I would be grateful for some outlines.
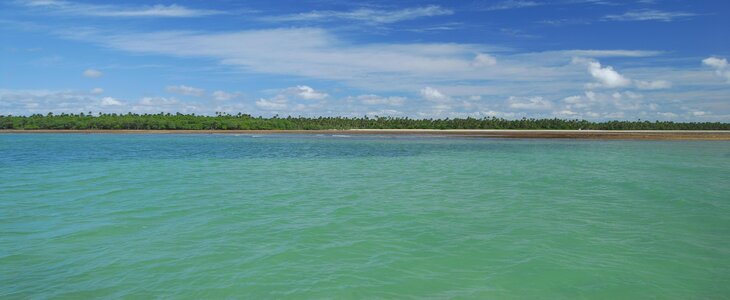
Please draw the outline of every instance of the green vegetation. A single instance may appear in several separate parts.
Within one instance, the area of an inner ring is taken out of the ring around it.
[[[509,120],[492,117],[478,119],[474,118],[440,119],[420,119],[385,117],[368,117],[354,118],[332,117],[307,118],[303,117],[283,117],[275,116],[270,118],[256,117],[246,114],[231,115],[219,113],[215,116],[204,116],[192,114],[114,114],[65,114],[55,115],[51,113],[45,115],[38,114],[27,116],[9,116],[0,115],[0,129],[120,129],[143,130],[305,130],[332,129],[567,129],[622,130],[730,130],[730,123],[708,122],[692,122],[682,123],[663,121],[619,121],[593,122],[582,120],[544,119],[527,119]]]

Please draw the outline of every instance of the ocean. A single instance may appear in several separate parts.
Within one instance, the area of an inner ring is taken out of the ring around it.
[[[277,298],[518,299],[647,299],[730,298],[730,141],[655,141],[467,138],[463,137],[409,136],[174,134],[0,134],[0,299],[51,298],[236,298],[259,299]]]

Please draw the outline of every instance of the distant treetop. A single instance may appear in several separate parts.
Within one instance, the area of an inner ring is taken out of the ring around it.
[[[553,119],[537,119],[527,118],[512,120],[494,117],[477,118],[415,119],[404,117],[300,117],[254,117],[248,114],[239,113],[234,115],[219,112],[214,116],[175,113],[143,114],[89,114],[36,114],[28,116],[0,116],[0,129],[69,129],[82,130],[86,129],[107,130],[315,130],[338,129],[521,129],[608,130],[730,130],[730,123],[710,122],[683,122],[661,121],[614,121],[594,122],[583,120]]]

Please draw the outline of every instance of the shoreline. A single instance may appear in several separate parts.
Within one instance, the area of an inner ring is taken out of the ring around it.
[[[543,130],[473,129],[451,129],[447,130],[429,129],[360,129],[338,130],[55,130],[42,129],[38,130],[0,130],[0,134],[30,134],[47,133],[74,134],[336,134],[359,135],[409,135],[469,137],[486,138],[540,138],[549,139],[553,138],[574,139],[622,139],[645,140],[730,140],[730,131],[718,130],[719,131],[705,130],[692,131],[684,130]]]

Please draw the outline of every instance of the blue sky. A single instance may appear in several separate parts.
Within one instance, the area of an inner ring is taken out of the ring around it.
[[[594,0],[402,1],[139,1],[13,0],[0,2],[0,114],[20,115],[53,112],[178,112],[204,114],[245,112],[255,115],[332,116],[402,116],[425,118],[498,116],[511,119],[526,117],[600,120],[627,119],[730,122],[730,34],[730,1],[651,0]]]

